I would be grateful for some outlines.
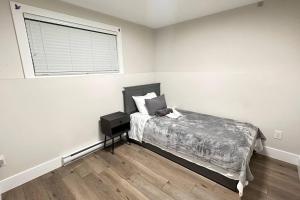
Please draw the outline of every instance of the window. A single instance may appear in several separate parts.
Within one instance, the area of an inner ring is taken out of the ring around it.
[[[120,30],[119,28],[68,16],[53,12],[27,6],[12,2],[12,8],[17,36],[23,65],[24,73],[26,78],[32,78],[42,76],[50,76],[82,74],[117,73],[122,71]],[[20,6],[18,10],[16,5]]]
[[[115,34],[111,33],[105,33],[95,30],[89,30],[88,27],[84,28],[78,28],[74,26],[69,26],[52,23],[38,17],[30,15],[25,15],[25,22],[32,60],[33,62],[34,72],[36,76],[47,75],[67,74],[88,73],[119,72],[117,48],[117,38]]]

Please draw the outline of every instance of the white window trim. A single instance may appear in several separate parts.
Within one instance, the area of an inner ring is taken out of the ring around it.
[[[122,44],[121,29],[118,27],[105,24],[76,17],[56,12],[34,7],[22,4],[14,1],[10,1],[11,9],[12,14],[18,43],[23,69],[24,74],[24,78],[32,78],[55,77],[53,76],[35,76],[34,72],[34,68],[31,55],[26,29],[24,17],[24,13],[50,18],[56,20],[63,22],[60,24],[69,23],[78,24],[79,28],[82,25],[87,26],[98,29],[102,29],[105,33],[106,31],[111,32],[115,32],[117,37],[118,62],[119,66],[119,72],[113,73],[115,74],[124,73],[123,61]],[[77,76],[86,75],[88,74],[73,75],[69,75],[59,75],[59,77],[64,76]],[[16,4],[19,7],[16,10]]]

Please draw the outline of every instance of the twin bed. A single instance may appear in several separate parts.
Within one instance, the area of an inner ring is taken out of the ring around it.
[[[262,151],[262,140],[265,139],[259,129],[251,124],[223,118],[182,110],[178,110],[181,116],[177,118],[170,118],[166,116],[160,117],[146,115],[139,113],[132,96],[142,96],[148,93],[154,92],[160,96],[160,83],[151,84],[129,87],[125,87],[123,92],[124,108],[125,112],[131,115],[131,130],[129,134],[131,141],[137,143],[150,150],[216,182],[236,192],[242,197],[244,187],[253,179],[249,166],[249,164],[253,151]]]

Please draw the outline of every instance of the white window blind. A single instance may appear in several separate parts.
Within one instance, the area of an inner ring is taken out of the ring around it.
[[[35,17],[29,17],[25,15],[25,22],[29,43],[33,64],[35,76],[52,75],[79,74],[96,73],[119,72],[118,54],[117,45],[117,35],[112,33],[99,30],[91,27],[74,24],[74,27],[71,23],[63,24],[54,23],[50,20],[45,19],[45,20]]]

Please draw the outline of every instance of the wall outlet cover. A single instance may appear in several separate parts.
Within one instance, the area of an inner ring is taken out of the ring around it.
[[[275,139],[282,140],[283,131],[281,130],[275,130],[274,133],[273,138]]]

